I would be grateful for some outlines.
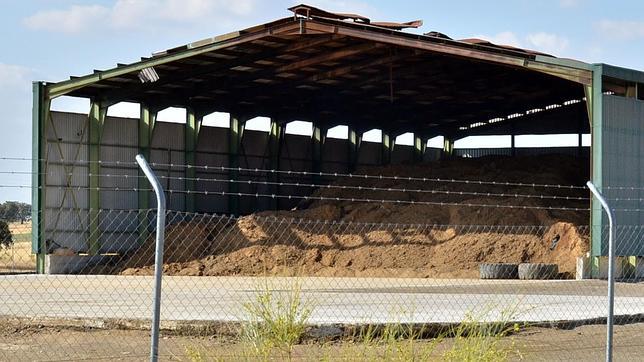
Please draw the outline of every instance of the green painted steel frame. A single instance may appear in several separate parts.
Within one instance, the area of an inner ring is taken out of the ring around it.
[[[269,151],[269,169],[274,170],[280,170],[280,160],[281,150],[285,127],[279,122],[272,117],[270,120],[270,126],[268,143]],[[280,173],[275,172],[270,175],[270,182],[274,183],[270,187],[272,194],[277,195],[280,193],[279,183],[280,181]],[[270,198],[270,209],[275,210],[279,210],[279,198]]]
[[[355,128],[349,126],[348,129],[348,172],[350,173],[355,171],[357,167],[359,157],[359,153],[362,141],[362,132],[358,132]]]
[[[391,156],[393,152],[394,144],[395,143],[388,131],[382,130],[381,133],[381,165],[387,165],[391,163]]]
[[[143,155],[149,163],[150,161],[150,151],[153,132],[156,119],[156,110],[151,109],[148,105],[140,104],[140,115],[138,127],[138,141],[139,153]],[[138,206],[139,210],[146,210],[150,208],[150,191],[143,191],[151,187],[149,183],[141,170],[139,170],[138,185]],[[138,227],[139,243],[142,244],[146,241],[149,235],[149,224],[147,212],[139,212],[139,220]]]
[[[593,67],[592,85],[586,88],[587,99],[587,103],[589,110],[589,117],[591,124],[591,178],[597,189],[601,191],[603,186],[602,158],[603,150],[603,94],[602,90],[603,66],[599,64]],[[591,255],[596,256],[601,255],[602,243],[602,231],[603,213],[601,205],[593,198],[591,202]],[[593,267],[593,275],[598,271]]]
[[[229,120],[229,166],[230,169],[229,174],[229,180],[237,180],[239,177],[239,172],[233,169],[240,167],[239,161],[239,157],[245,125],[245,120],[243,120],[237,115],[231,114]],[[239,192],[239,184],[235,182],[231,182],[228,184],[229,200],[229,212],[234,215],[239,215],[240,211],[240,197],[234,194]]]
[[[328,129],[325,125],[316,123],[312,123],[312,129],[311,142],[312,172],[317,173],[322,172],[322,161],[324,146],[326,142],[326,138]],[[321,181],[319,175],[312,175],[312,180],[314,183],[318,183]]]
[[[426,150],[427,140],[424,139],[419,135],[415,133],[414,136],[414,141],[413,145],[414,149],[414,161],[417,162],[422,162]]]
[[[90,109],[88,117],[89,133],[88,145],[89,157],[89,188],[88,192],[89,208],[88,250],[89,255],[97,255],[100,251],[100,232],[99,228],[100,192],[100,147],[105,119],[107,112],[107,108],[98,102],[92,101],[90,105]]]
[[[194,212],[196,208],[195,205],[195,194],[190,192],[195,191],[196,168],[190,166],[196,166],[196,161],[195,157],[202,121],[202,117],[198,117],[194,109],[192,108],[187,108],[186,117],[186,121],[184,131],[185,139],[184,143],[185,153],[184,158],[187,166],[185,170],[185,189],[187,192],[185,195],[185,211],[190,212]]]
[[[45,124],[50,108],[50,102],[46,96],[46,87],[44,82],[33,82],[32,86],[33,96],[32,121],[32,232],[32,251],[36,256],[36,271],[44,274],[45,264],[44,226],[45,200],[45,178],[46,174],[45,170],[46,166],[44,156],[46,144],[46,128]]]

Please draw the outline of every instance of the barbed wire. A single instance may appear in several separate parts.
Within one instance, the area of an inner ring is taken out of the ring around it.
[[[554,188],[563,189],[586,189],[586,187],[581,185],[571,185],[538,183],[528,183],[504,181],[474,180],[439,178],[423,177],[379,175],[360,174],[331,172],[319,172],[305,171],[281,170],[258,168],[237,167],[198,165],[191,165],[167,163],[149,162],[150,166],[155,167],[210,170],[245,172],[255,173],[274,174],[327,177],[387,180],[425,182],[450,183],[505,186],[524,187]],[[68,165],[96,163],[102,165],[111,165],[120,166],[129,165],[136,166],[136,163],[132,161],[104,161],[100,160],[96,161],[76,160],[69,161],[67,160],[49,160],[49,162],[57,162]],[[32,160],[25,158],[0,158],[0,160],[4,159],[21,160]]]
[[[459,202],[426,201],[408,200],[401,200],[366,198],[332,197],[309,195],[290,195],[238,192],[220,191],[201,191],[169,189],[164,191],[169,194],[189,194],[250,197],[261,198],[307,200],[345,202],[381,203],[415,205],[448,206],[481,207],[519,209],[569,210],[570,211],[587,211],[591,208],[564,207],[550,206],[514,205],[490,204]],[[48,185],[47,188],[55,188],[81,191],[86,190],[124,192],[153,192],[153,188],[121,187],[98,187],[76,186],[54,185]],[[0,185],[0,187],[31,188],[31,186],[21,185]]]
[[[516,193],[501,193],[487,192],[465,191],[456,191],[429,189],[407,188],[344,185],[313,183],[299,182],[286,182],[226,179],[220,179],[197,177],[167,176],[163,175],[157,175],[158,179],[173,180],[203,182],[230,183],[254,185],[302,187],[310,188],[364,191],[389,192],[432,194],[458,195],[465,196],[496,197],[530,198],[541,199],[550,199],[573,200],[585,201],[590,199],[588,197],[534,194]],[[88,178],[94,176],[105,178],[146,179],[145,175],[109,174],[97,174],[87,173]],[[74,172],[61,174],[68,176],[74,176]]]

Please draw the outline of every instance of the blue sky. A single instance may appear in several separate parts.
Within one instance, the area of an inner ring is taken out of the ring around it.
[[[300,2],[247,0],[25,0],[4,3],[0,19],[0,121],[5,131],[0,133],[0,157],[31,157],[31,80],[59,81],[69,76],[86,74],[93,70],[113,67],[117,63],[133,62],[156,51],[290,15],[286,8]],[[361,13],[373,19],[403,21],[422,19],[425,25],[417,32],[440,31],[454,38],[480,37],[499,43],[535,49],[562,57],[568,57],[590,62],[601,62],[644,70],[644,1],[557,0],[447,1],[398,1],[310,0],[310,4],[334,11]],[[13,199],[29,201],[29,190],[0,189],[0,200]],[[86,102],[60,99],[54,107],[86,112]],[[1,171],[29,171],[31,163],[0,161]],[[0,174],[0,184],[29,184],[29,176]],[[132,112],[132,107],[122,107],[122,113]],[[168,117],[177,117],[177,113],[168,112]]]

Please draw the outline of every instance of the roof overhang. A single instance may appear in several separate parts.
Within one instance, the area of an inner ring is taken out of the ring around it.
[[[46,85],[49,99],[64,95],[87,97],[107,105],[123,101],[141,102],[160,109],[172,106],[191,107],[204,114],[216,111],[227,111],[250,117],[260,115],[274,117],[285,122],[295,119],[316,120],[331,125],[353,123],[358,129],[389,128],[393,132],[406,130],[430,134],[455,131],[464,125],[583,97],[583,86],[591,85],[592,67],[585,63],[551,57],[527,50],[454,40],[441,36],[411,34],[369,23],[322,17],[296,15],[222,36],[202,40],[155,54],[138,62]],[[142,83],[138,73],[151,67],[159,76],[159,81]]]

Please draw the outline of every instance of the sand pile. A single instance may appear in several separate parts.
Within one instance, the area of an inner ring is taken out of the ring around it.
[[[232,220],[226,217],[208,216],[169,226],[166,239],[165,272],[170,275],[256,275],[265,274],[327,276],[477,277],[479,262],[537,262],[558,263],[563,276],[572,277],[575,269],[575,258],[588,250],[587,229],[575,226],[588,223],[588,212],[476,207],[316,201],[299,205],[295,211],[263,212]],[[415,166],[396,166],[372,168],[361,173],[421,177],[559,184],[583,184],[587,172],[575,158],[561,156],[544,156],[517,159],[507,158],[460,159]],[[539,199],[524,197],[511,198],[474,195],[320,189],[313,195],[328,197],[391,199],[456,203],[539,206],[587,207],[587,201]],[[424,189],[472,192],[586,196],[586,192],[553,188],[535,188],[446,183],[429,183],[396,180],[340,179],[335,184],[391,188]],[[128,275],[143,275],[152,273],[153,239],[120,267],[121,273]]]

